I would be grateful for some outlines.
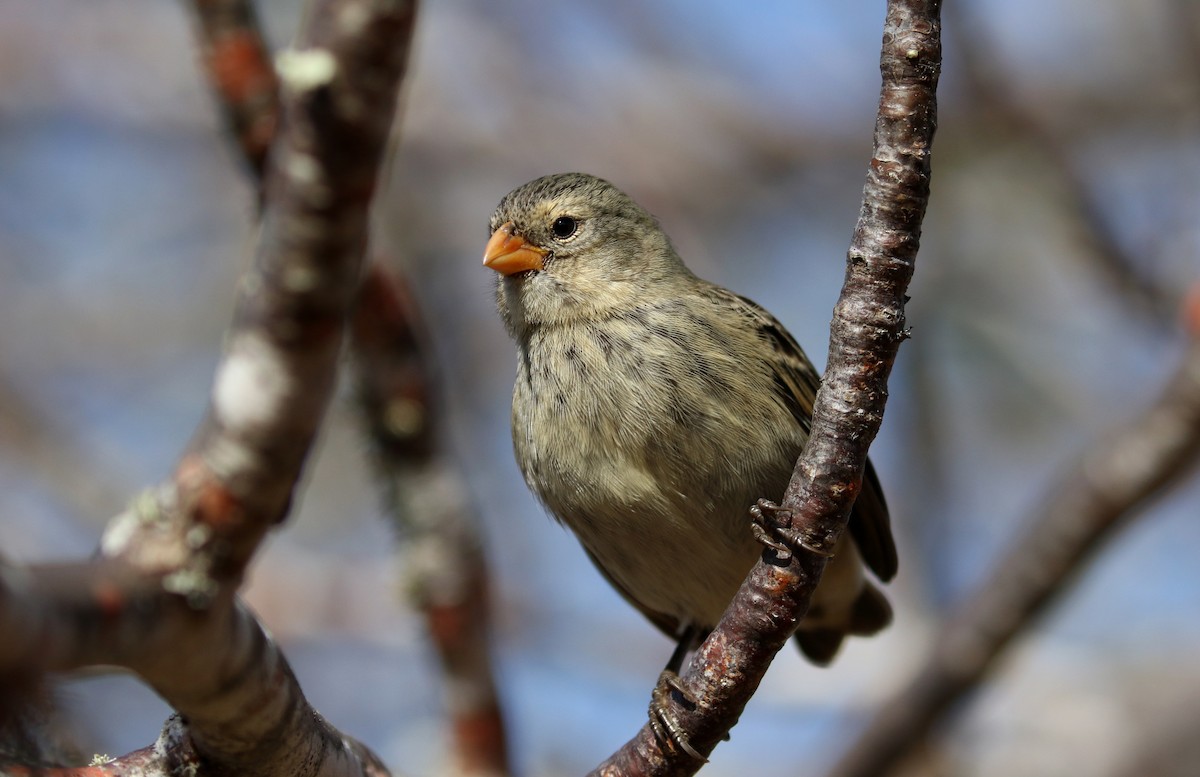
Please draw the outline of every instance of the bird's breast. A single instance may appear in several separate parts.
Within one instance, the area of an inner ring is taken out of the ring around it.
[[[632,474],[641,468],[649,438],[662,424],[655,411],[663,402],[656,387],[645,382],[646,360],[634,343],[618,334],[589,326],[535,331],[520,347],[513,406],[513,436],[518,460],[533,490],[550,505],[564,492],[595,493],[597,499],[621,482],[626,486],[634,486]]]
[[[784,407],[770,399],[771,382],[743,363],[722,343],[702,332],[672,326],[680,318],[669,310],[648,309],[596,323],[534,330],[520,344],[513,408],[513,435],[517,459],[533,491],[564,521],[599,502],[622,509],[648,508],[665,502],[736,507],[736,521],[744,520],[744,509],[759,496],[782,487],[804,439]]]
[[[765,399],[771,386],[716,342],[670,325],[679,318],[657,311],[643,311],[598,324],[538,329],[521,340],[513,406],[513,438],[517,460],[532,491],[560,521],[573,530],[598,563],[619,586],[648,609],[701,624],[718,615],[760,550],[751,537],[747,509],[759,496],[781,494],[802,441],[787,410]]]

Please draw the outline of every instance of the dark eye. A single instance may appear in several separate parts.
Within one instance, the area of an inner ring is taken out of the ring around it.
[[[557,238],[562,239],[568,238],[574,234],[578,226],[577,222],[574,218],[567,216],[561,216],[554,221],[552,225],[552,231]]]

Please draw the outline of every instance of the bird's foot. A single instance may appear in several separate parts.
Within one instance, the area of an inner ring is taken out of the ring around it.
[[[829,558],[833,556],[832,550],[824,547],[790,527],[791,512],[772,501],[765,499],[760,499],[749,509],[752,519],[751,529],[755,539],[765,546],[774,550],[781,561],[786,562],[792,557],[795,548],[800,547],[822,557]]]
[[[697,701],[688,690],[683,686],[677,673],[669,669],[664,669],[660,675],[652,694],[648,712],[650,725],[658,740],[669,748],[681,750],[693,758],[703,763],[709,760],[691,746],[687,736],[680,725],[669,705],[672,693],[678,694],[683,704],[694,710]]]

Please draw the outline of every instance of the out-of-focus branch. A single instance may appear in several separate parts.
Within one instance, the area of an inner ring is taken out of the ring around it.
[[[901,761],[932,727],[947,708],[977,686],[1006,646],[1047,608],[1109,538],[1141,508],[1189,473],[1200,457],[1200,296],[1195,295],[1195,310],[1189,311],[1193,337],[1180,367],[1157,403],[1141,418],[1110,433],[1091,448],[1070,471],[1055,480],[1040,509],[1027,523],[1028,530],[997,562],[977,591],[962,603],[933,640],[932,653],[907,686],[884,705],[830,775],[838,777],[879,777]]]
[[[809,548],[831,549],[845,529],[847,518],[860,486],[869,445],[879,429],[886,397],[887,377],[905,331],[904,314],[905,292],[912,274],[929,190],[931,145],[936,124],[936,89],[941,64],[940,0],[892,0],[888,3],[881,56],[882,85],[874,142],[861,211],[849,251],[844,285],[834,313],[827,370],[815,403],[812,432],[781,504],[793,516],[791,527]],[[788,640],[806,611],[827,559],[821,555],[799,547],[787,559],[769,553],[754,567],[719,624],[698,651],[681,680],[694,705],[671,700],[670,709],[693,749],[706,755],[733,726],[779,648]],[[703,764],[658,740],[648,725],[593,773],[599,775],[692,775]]]
[[[1035,148],[1059,182],[1065,206],[1078,229],[1078,236],[1091,260],[1091,267],[1119,293],[1120,297],[1166,325],[1180,302],[1171,289],[1166,288],[1141,267],[1135,255],[1123,248],[1113,228],[1114,222],[1101,211],[1073,159],[1066,140],[1052,132],[1008,93],[985,62],[996,62],[995,57],[989,57],[986,38],[972,18],[969,8],[959,7],[956,18],[962,22],[950,26],[951,34],[957,33],[956,51],[958,70],[966,82],[966,95],[983,109],[977,112],[992,126],[1003,127]]]
[[[279,87],[277,75],[253,5],[249,0],[191,0],[200,28],[203,61],[231,135],[236,139],[243,158],[256,180],[262,181],[265,173],[267,153],[276,134],[279,115]]]
[[[404,64],[415,11],[413,3],[382,0],[328,0],[315,6],[303,42],[279,56],[284,92],[283,132],[276,143],[267,180],[267,205],[257,260],[240,281],[240,294],[224,357],[216,375],[209,412],[177,470],[174,483],[157,500],[163,514],[180,520],[119,522],[105,534],[104,550],[145,569],[178,569],[183,556],[200,579],[238,577],[263,534],[286,514],[297,478],[332,393],[346,318],[356,295],[367,238],[368,209],[388,135],[397,81]],[[360,17],[362,23],[350,25],[343,20]]]
[[[369,268],[364,278],[351,330],[357,382],[357,400],[367,423],[367,434],[372,443],[374,457],[387,468],[399,468],[428,461],[438,449],[432,370],[425,356],[425,331],[407,286],[401,278],[390,274],[377,263]]]
[[[200,774],[201,764],[178,717],[174,716],[168,720],[155,744],[116,758],[96,756],[90,765],[82,767],[58,767],[35,763],[4,762],[2,769],[6,777],[126,777],[133,774],[142,777],[175,777],[182,774]]]
[[[431,364],[423,335],[426,328],[405,284],[377,261],[366,271],[351,334],[359,407],[371,445],[371,457],[384,491],[385,505],[399,531],[408,593],[423,613],[446,675],[447,701],[454,734],[454,751],[462,775],[500,775],[509,773],[504,727],[487,649],[489,610],[486,594],[486,564],[479,529],[466,498],[465,478],[438,440]],[[249,0],[194,0],[208,73],[217,97],[260,188],[263,155],[255,135],[240,130],[253,119],[257,128],[274,126],[267,113],[278,108],[263,37]]]
[[[384,767],[369,750],[335,730],[308,704],[278,647],[250,613],[235,603],[229,591],[217,602],[200,610],[167,591],[165,580],[146,575],[120,560],[102,559],[96,562],[4,569],[0,581],[0,628],[9,637],[0,653],[0,664],[10,685],[31,666],[46,670],[65,670],[98,665],[119,665],[137,672],[188,719],[169,719],[159,743],[168,735],[184,749],[164,750],[152,748],[125,756],[104,767],[117,774],[134,763],[168,774],[173,766],[201,760],[239,772],[254,766],[257,774],[387,775]],[[305,766],[325,762],[320,773]]]
[[[222,772],[268,775],[385,773],[375,757],[331,728],[306,702],[285,661],[255,620],[237,605],[234,595],[246,565],[268,529],[286,516],[295,484],[331,396],[347,316],[356,295],[366,241],[369,204],[375,188],[414,22],[415,3],[392,0],[325,0],[316,4],[300,43],[280,57],[283,129],[271,154],[263,232],[256,261],[244,276],[225,354],[215,378],[209,412],[169,482],[141,498],[110,524],[103,538],[101,562],[69,568],[38,567],[6,573],[0,604],[0,620],[10,625],[0,657],[0,677],[16,678],[40,670],[109,662],[134,669],[186,719],[186,737],[203,763]]]
[[[487,566],[479,529],[467,497],[468,490],[460,469],[442,449],[437,440],[430,373],[417,310],[400,279],[388,276],[377,263],[366,275],[354,322],[353,353],[359,405],[371,445],[371,459],[383,492],[385,507],[399,534],[406,593],[423,613],[445,675],[446,701],[451,720],[458,775],[504,775],[510,773],[505,729],[492,671],[489,644],[490,607],[487,594]]]

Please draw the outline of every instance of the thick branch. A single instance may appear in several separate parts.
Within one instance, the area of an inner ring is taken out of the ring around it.
[[[905,290],[911,277],[929,190],[930,152],[936,121],[935,92],[941,64],[939,0],[890,0],[884,29],[881,62],[883,81],[875,132],[874,155],[869,168],[862,208],[849,251],[845,281],[833,320],[827,373],[815,404],[812,433],[782,503],[794,515],[793,526],[814,546],[831,549],[844,528],[861,481],[869,445],[879,429],[887,393],[886,381],[900,342],[905,338],[904,315]],[[699,703],[691,710],[674,701],[673,709],[692,746],[705,754],[729,731],[762,678],[772,657],[791,635],[806,609],[824,568],[825,558],[801,549],[787,562],[768,556],[755,566],[718,626],[697,652],[681,682]],[[647,726],[592,774],[602,775],[682,775],[694,773],[701,765],[683,753],[663,747]]]
[[[461,774],[501,775],[509,772],[504,726],[487,648],[490,609],[486,595],[486,567],[479,530],[466,499],[462,473],[438,442],[431,363],[423,336],[426,328],[405,284],[375,261],[365,274],[352,328],[353,367],[358,389],[358,407],[365,421],[372,462],[385,492],[385,507],[399,530],[409,593],[423,613],[446,675],[447,706],[451,716],[455,754]],[[256,133],[244,131],[250,124],[261,129],[273,126],[278,107],[273,69],[263,75],[267,48],[249,0],[193,0],[200,23],[199,31],[210,81],[261,193],[263,182],[262,154]]]
[[[414,4],[372,0],[330,0],[317,6],[304,43],[280,55],[284,92],[283,132],[272,152],[262,237],[257,260],[240,282],[241,291],[224,358],[216,376],[210,410],[177,471],[173,487],[159,497],[166,525],[119,522],[105,536],[105,553],[127,557],[140,567],[158,570],[186,563],[205,580],[238,576],[266,530],[286,514],[296,480],[330,398],[347,314],[356,293],[367,236],[368,203],[375,187],[414,18]]]
[[[1026,533],[996,562],[986,580],[958,608],[933,640],[934,650],[909,684],[882,708],[831,775],[838,777],[879,777],[911,751],[949,706],[975,688],[1007,645],[1053,603],[1097,551],[1139,509],[1190,472],[1200,457],[1200,326],[1179,369],[1159,401],[1143,417],[1109,434],[1053,485],[1043,502],[1044,507],[1028,521]]]
[[[249,612],[228,600],[198,611],[179,596],[164,596],[162,581],[142,574],[117,560],[6,569],[0,580],[0,630],[12,637],[4,642],[0,666],[38,666],[52,671],[96,665],[118,665],[133,669],[187,717],[186,725],[174,718],[166,725],[183,749],[139,751],[117,760],[111,769],[129,765],[129,759],[162,770],[175,761],[199,760],[243,773],[274,775],[387,773],[372,753],[333,729],[308,703],[279,648]]]
[[[271,153],[263,233],[255,264],[245,273],[225,355],[216,375],[209,412],[171,481],[141,498],[109,525],[102,542],[102,562],[70,568],[36,568],[6,575],[0,598],[0,624],[16,624],[0,653],[0,676],[102,662],[126,666],[140,673],[186,720],[186,734],[201,762],[223,772],[266,775],[345,774],[383,771],[373,757],[330,727],[308,706],[284,659],[253,618],[233,599],[244,569],[266,531],[286,515],[293,490],[331,395],[348,312],[355,298],[367,236],[368,208],[383,157],[414,20],[415,2],[395,0],[325,0],[317,4],[301,43],[280,57],[283,129]]]

